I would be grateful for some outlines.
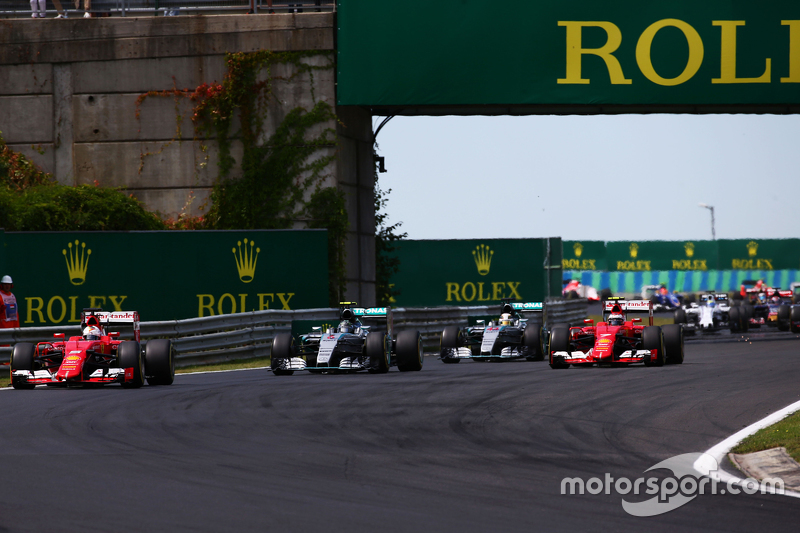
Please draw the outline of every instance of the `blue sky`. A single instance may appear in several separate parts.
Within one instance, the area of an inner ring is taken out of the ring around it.
[[[385,156],[388,172],[380,175],[382,188],[392,188],[388,208],[391,223],[402,221],[410,239],[520,238],[558,236],[566,240],[698,240],[711,238],[710,212],[698,206],[701,201],[715,207],[717,238],[800,238],[800,116],[752,115],[623,115],[611,116],[446,117],[394,117],[378,135],[379,155]]]

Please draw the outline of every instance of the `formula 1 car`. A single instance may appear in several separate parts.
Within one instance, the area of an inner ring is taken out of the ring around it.
[[[53,335],[56,340],[40,342],[36,344],[20,342],[13,347],[11,364],[12,386],[16,389],[33,389],[36,385],[63,386],[81,385],[86,386],[118,383],[127,388],[141,387],[146,379],[150,385],[171,385],[174,379],[174,355],[171,341],[166,339],[154,339],[147,342],[143,351],[140,344],[139,315],[134,311],[105,312],[98,308],[83,309],[81,317],[81,331],[91,330],[91,334],[71,337],[66,341],[64,332]],[[132,325],[134,341],[119,341],[120,332],[105,333],[105,326]]]
[[[682,307],[681,297],[676,293],[669,293],[662,285],[646,285],[642,287],[641,294],[643,300],[649,300],[653,302],[653,306],[654,312],[665,311],[669,311]]]
[[[764,325],[774,327],[781,331],[800,332],[800,306],[791,304],[793,295],[792,290],[782,290],[778,288],[764,288],[750,304],[746,299],[739,308],[738,312],[734,310],[731,314],[740,316],[740,324],[738,328],[731,327],[731,331],[746,331],[751,328],[759,328]]]
[[[296,340],[291,333],[280,333],[274,337],[271,352],[271,370],[275,376],[292,375],[295,371],[306,370],[312,373],[350,373],[366,370],[370,373],[387,373],[391,366],[397,366],[399,371],[420,371],[423,365],[423,349],[420,333],[415,330],[399,331],[396,340],[393,336],[392,312],[390,307],[370,308],[358,308],[356,302],[341,302],[340,323],[336,329],[330,327],[323,331],[321,327],[314,327],[311,333],[298,336]],[[386,330],[376,329],[362,323],[360,318],[386,320]]]
[[[699,331],[706,333],[716,332],[723,329],[740,327],[739,308],[731,308],[727,294],[710,292],[700,295],[700,303],[693,302],[674,311],[674,323],[683,325],[684,335],[693,335]],[[733,316],[733,322],[730,321]]]
[[[651,301],[635,300],[628,301],[612,298],[603,302],[603,320],[595,325],[591,319],[584,320],[586,326],[580,327],[556,326],[550,331],[549,358],[551,369],[564,369],[570,366],[615,365],[626,365],[634,363],[642,363],[646,366],[661,366],[665,364],[682,364],[684,357],[684,339],[682,325],[672,324],[661,327],[653,326],[653,307]],[[642,318],[628,319],[628,312],[649,312],[649,326],[640,325]]]
[[[542,313],[544,308],[542,302],[512,303],[510,299],[504,299],[501,308],[501,315],[497,322],[491,321],[486,326],[482,320],[475,326],[468,327],[448,326],[442,331],[440,347],[440,359],[447,364],[458,363],[463,359],[471,359],[475,361],[500,360],[523,358],[529,361],[543,360],[542,340],[543,328],[541,324],[531,322],[520,315],[518,311]]]
[[[581,298],[591,301],[600,301],[600,296],[597,290],[593,287],[581,284],[579,280],[575,279],[570,279],[568,280],[563,280],[562,297],[569,299],[577,299]]]

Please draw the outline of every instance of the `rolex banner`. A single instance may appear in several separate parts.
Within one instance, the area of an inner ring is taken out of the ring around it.
[[[769,271],[800,268],[800,239],[730,239],[712,241],[615,241],[604,243],[600,241],[564,241],[564,257],[562,264],[564,270],[587,271],[591,270],[620,272],[744,270]]]
[[[81,310],[88,307],[99,307],[105,310],[136,310],[144,321],[179,319],[272,309],[318,308],[328,306],[327,232],[323,230],[250,230],[243,231],[90,232],[16,233],[8,232],[3,235],[2,274],[12,276],[22,327],[78,323]]]
[[[542,301],[548,296],[559,296],[561,289],[561,238],[542,239],[441,240],[409,240],[399,242],[397,255],[400,260],[400,271],[392,279],[395,289],[400,291],[393,305],[400,307],[468,306],[499,304],[502,298],[514,298],[517,302]]]

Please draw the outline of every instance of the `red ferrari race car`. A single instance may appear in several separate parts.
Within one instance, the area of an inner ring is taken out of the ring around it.
[[[646,366],[661,366],[665,364],[682,364],[684,357],[684,339],[682,327],[677,324],[666,325],[662,327],[653,326],[653,305],[651,301],[641,300],[626,301],[616,298],[611,298],[603,302],[603,320],[595,325],[593,320],[587,319],[584,327],[572,327],[557,325],[550,332],[549,350],[550,366],[554,369],[564,369],[572,365],[578,366],[607,365],[625,365],[642,362]],[[628,318],[628,312],[649,312],[649,325],[645,326],[641,325],[642,318]]]
[[[56,333],[54,341],[40,342],[36,344],[20,342],[13,347],[11,362],[12,386],[16,389],[32,389],[37,385],[60,386],[83,385],[101,385],[111,383],[118,383],[127,388],[141,387],[146,379],[150,385],[171,385],[174,379],[174,355],[171,341],[167,339],[154,339],[147,342],[143,351],[140,344],[139,317],[138,312],[105,312],[97,308],[83,310],[81,317],[81,336],[75,336],[66,341],[64,333]],[[106,326],[132,326],[134,341],[121,341],[119,331],[105,332]]]

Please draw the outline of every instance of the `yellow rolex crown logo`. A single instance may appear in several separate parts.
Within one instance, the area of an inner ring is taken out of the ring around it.
[[[249,283],[254,279],[258,254],[260,253],[260,248],[254,248],[254,242],[249,240],[249,250],[248,247],[248,239],[244,238],[244,250],[242,250],[242,241],[237,241],[238,249],[237,254],[237,248],[233,248],[232,251],[235,257],[238,274],[241,281],[245,283]]]
[[[754,241],[750,241],[747,245],[748,253],[750,257],[754,257],[757,255],[758,243]]]
[[[68,249],[61,250],[67,265],[70,282],[74,285],[79,285],[84,284],[88,267],[89,257],[91,254],[91,249],[86,249],[86,243],[80,243],[79,240],[75,240],[73,249],[73,243],[68,243]]]
[[[695,245],[691,242],[686,242],[684,246],[686,255],[689,258],[693,257],[694,253]]]
[[[582,254],[583,248],[583,244],[582,246],[579,242],[575,242],[573,246],[575,257],[580,258]]]
[[[630,257],[635,259],[637,256],[639,247],[637,243],[631,243],[629,247]]]
[[[474,249],[472,252],[479,274],[483,276],[489,273],[491,263],[494,252],[488,246],[481,244]]]

